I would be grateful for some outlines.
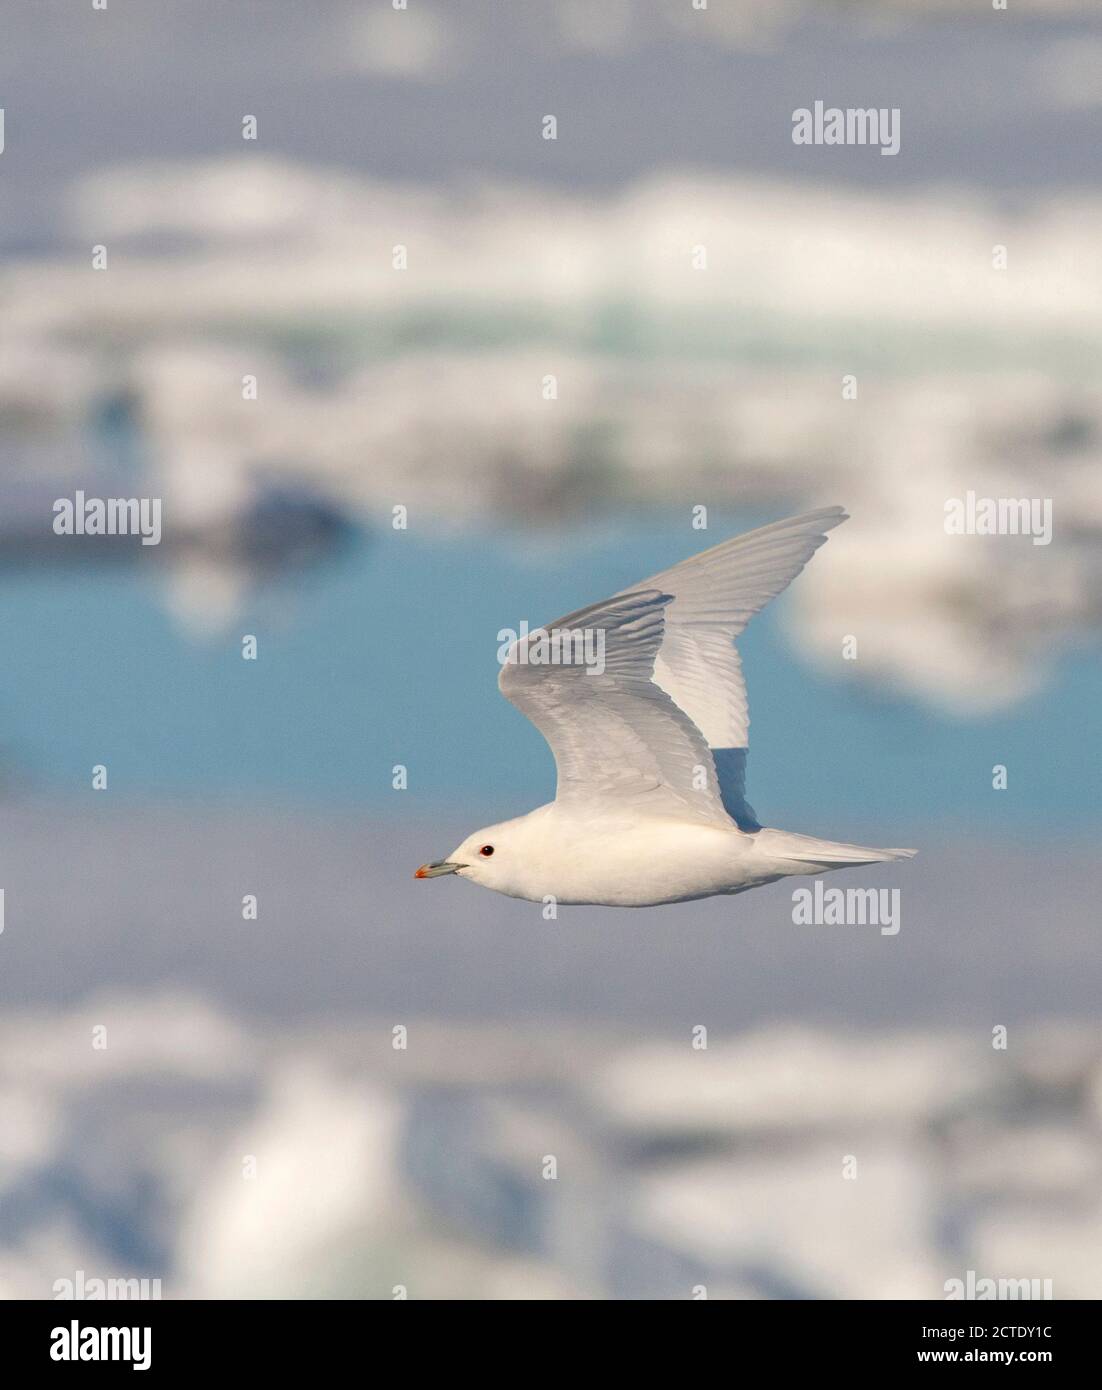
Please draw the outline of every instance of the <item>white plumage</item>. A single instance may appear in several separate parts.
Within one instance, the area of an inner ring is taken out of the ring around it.
[[[881,850],[822,841],[760,826],[744,795],[749,716],[745,684],[735,640],[756,612],[786,587],[846,514],[837,506],[778,522],[722,543],[607,599],[577,611],[513,643],[498,679],[501,690],[545,736],[557,763],[556,800],[525,816],[481,830],[464,841],[448,859],[421,866],[418,878],[455,873],[505,894],[540,901],[642,906],[738,892],[786,876],[911,856],[914,850]],[[559,642],[556,661],[543,659],[549,637]]]

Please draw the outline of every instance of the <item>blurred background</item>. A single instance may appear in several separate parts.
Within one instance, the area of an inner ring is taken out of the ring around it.
[[[10,24],[0,56],[0,634],[0,886],[0,1295],[48,1298],[61,1278],[158,1278],[169,1297],[733,1298],[942,1297],[948,1278],[1051,1278],[1055,1297],[1102,1297],[1102,966],[1098,928],[1102,349],[1102,18],[1079,0],[1015,0],[1008,13],[952,3],[640,0],[297,2],[110,0],[107,11],[41,0]],[[763,822],[830,838],[919,847],[915,862],[832,876],[830,886],[899,887],[902,930],[792,924],[792,885],[645,912],[540,907],[410,875],[468,834],[553,796],[554,768],[540,737],[496,693],[498,630],[545,622],[752,525],[833,502],[853,517],[740,642],[753,715],[749,795]],[[54,500],[87,496],[163,498],[161,546],[53,535]],[[900,108],[901,151],[792,144],[792,113],[815,104]],[[1053,539],[946,536],[944,503],[966,495],[1052,499]]]

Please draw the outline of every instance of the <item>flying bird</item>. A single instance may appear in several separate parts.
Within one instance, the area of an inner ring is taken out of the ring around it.
[[[632,587],[516,639],[506,651],[498,683],[503,694],[540,730],[552,750],[558,771],[555,800],[527,814],[480,830],[465,839],[447,859],[423,864],[414,877],[458,876],[502,894],[538,902],[643,907],[742,892],[782,878],[913,857],[915,850],[872,848],[824,840],[761,826],[745,795],[749,716],[745,683],[734,641],[757,612],[784,590],[847,514],[836,506],[789,518],[728,540]]]

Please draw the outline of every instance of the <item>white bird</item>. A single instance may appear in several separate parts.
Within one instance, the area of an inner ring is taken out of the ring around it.
[[[762,827],[744,796],[749,717],[746,689],[734,640],[767,602],[783,591],[846,513],[838,506],[780,521],[721,543],[631,588],[518,638],[508,649],[499,679],[500,690],[543,734],[556,758],[558,787],[554,801],[520,817],[480,830],[463,841],[447,859],[420,866],[418,879],[453,874],[509,896],[541,902],[641,907],[736,893],[792,875],[813,875],[840,868],[911,857],[915,850],[865,848]]]

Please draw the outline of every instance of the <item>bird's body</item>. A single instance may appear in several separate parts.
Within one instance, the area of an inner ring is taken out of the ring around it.
[[[641,907],[737,893],[781,878],[912,856],[913,850],[882,850],[821,840],[761,826],[745,798],[744,778],[749,716],[735,639],[751,616],[790,582],[845,513],[833,508],[784,521],[721,544],[639,585],[518,639],[509,650],[500,678],[501,689],[544,733],[556,758],[559,784],[554,802],[470,836],[448,860],[422,865],[417,877],[457,874],[509,896],[543,902]]]
[[[815,873],[898,854],[823,842],[765,827],[753,833],[677,820],[601,817],[593,821],[563,813],[554,801],[520,817],[478,833],[495,845],[495,891],[536,902],[551,896],[557,903],[633,907],[650,906],[743,892],[786,876]],[[500,846],[509,844],[507,857]]]

